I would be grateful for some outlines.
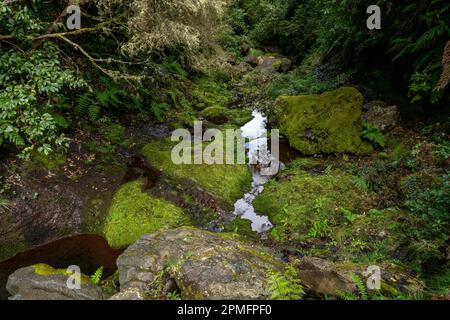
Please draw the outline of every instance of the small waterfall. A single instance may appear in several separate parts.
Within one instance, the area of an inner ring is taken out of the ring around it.
[[[235,204],[234,214],[243,219],[252,221],[252,230],[258,233],[263,233],[271,229],[273,226],[268,217],[259,215],[256,213],[252,203],[255,199],[264,189],[264,185],[270,180],[272,176],[262,175],[260,169],[270,167],[272,157],[268,148],[267,131],[266,127],[267,119],[263,114],[256,110],[253,113],[253,119],[242,127],[241,126],[242,136],[251,141],[245,145],[248,150],[248,157],[250,160],[250,167],[253,179],[252,184],[252,188],[250,192],[245,194],[243,198],[238,200]]]

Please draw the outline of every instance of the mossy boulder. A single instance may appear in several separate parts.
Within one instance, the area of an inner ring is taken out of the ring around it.
[[[335,263],[331,261],[319,258],[306,256],[297,261],[298,272],[303,284],[316,295],[323,295],[339,297],[360,291],[358,290],[355,280],[361,280],[369,297],[373,297],[398,298],[402,296],[413,296],[424,292],[424,285],[420,280],[412,276],[408,270],[399,264],[387,261],[383,261],[376,265],[372,265],[363,262],[357,263],[346,261]],[[380,271],[380,285],[379,289],[373,288],[367,288],[367,278],[375,273],[366,274],[369,266],[378,267]]]
[[[169,281],[175,281],[183,299],[265,299],[270,296],[269,285],[270,271],[284,272],[285,264],[271,250],[245,241],[237,235],[224,233],[213,233],[189,227],[183,227],[177,229],[157,232],[142,237],[138,242],[127,248],[117,261],[121,291],[136,288],[148,294],[150,298],[160,297],[164,295],[164,289]]]
[[[211,165],[203,164],[199,165],[193,164],[184,164],[178,165],[174,164],[171,158],[171,150],[176,145],[169,140],[164,139],[152,142],[142,148],[141,153],[150,164],[160,170],[166,175],[177,180],[187,181],[192,185],[205,191],[220,202],[224,209],[232,209],[235,201],[242,197],[242,195],[250,189],[252,179],[251,174],[246,165],[235,165],[215,164]]]
[[[83,274],[80,275],[80,289],[76,290],[71,289],[67,285],[69,278],[73,274],[64,269],[57,269],[45,264],[39,264],[19,269],[9,276],[6,288],[12,296],[10,299],[15,300],[103,300],[103,294],[101,288],[91,282],[89,277]]]
[[[329,234],[332,227],[342,216],[341,208],[345,208],[359,213],[370,198],[366,191],[360,188],[356,182],[355,177],[338,168],[323,172],[316,172],[316,170],[306,170],[304,164],[311,162],[300,159],[291,163],[287,169],[280,174],[277,180],[272,180],[265,186],[265,190],[254,200],[254,206],[257,212],[268,216],[274,226],[270,235],[281,242],[286,242],[290,240],[303,241],[313,238],[324,238]]]
[[[154,197],[147,193],[142,191],[143,182],[140,179],[121,186],[116,192],[109,209],[105,224],[104,231],[105,236],[111,247],[118,248],[122,248],[127,246],[139,239],[142,235],[163,229],[167,229],[183,225],[190,225],[191,221],[187,213],[172,203],[162,199]]]
[[[310,155],[321,153],[340,153],[367,154],[372,151],[371,145],[361,139],[362,127],[361,113],[364,98],[355,88],[345,87],[333,91],[327,92],[320,95],[286,96],[279,97],[275,106],[274,121],[280,132],[288,138],[290,145],[305,154]]]

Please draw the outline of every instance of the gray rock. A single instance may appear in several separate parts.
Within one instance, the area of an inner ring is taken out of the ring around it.
[[[111,300],[144,300],[144,297],[141,291],[137,288],[130,288],[126,290],[125,290],[114,295],[110,298],[108,299]]]
[[[121,290],[127,290],[133,287],[141,292],[154,292],[160,290],[157,294],[163,294],[168,281],[174,281],[181,292],[182,299],[263,299],[268,297],[268,270],[280,270],[285,265],[269,251],[262,247],[245,243],[239,238],[224,234],[216,234],[188,227],[177,229],[157,232],[143,237],[137,242],[129,247],[117,260]]]
[[[259,62],[258,57],[252,56],[246,56],[244,59],[244,61],[253,67],[254,67],[258,66]]]
[[[81,287],[79,290],[73,289],[69,289],[67,285],[68,276],[63,274],[57,270],[45,265],[40,265],[53,272],[45,275],[36,273],[36,266],[30,266],[19,269],[9,276],[6,288],[11,295],[10,300],[103,300],[103,295],[100,287],[90,282],[88,277],[82,275]]]
[[[384,102],[378,101],[374,101],[363,106],[364,111],[363,115],[363,120],[378,127],[383,133],[385,133],[393,129],[398,123],[400,114],[397,106],[387,106]]]
[[[309,288],[313,292],[317,294],[337,296],[345,292],[353,292],[356,288],[355,284],[343,274],[339,273],[333,263],[323,259],[312,257],[303,257],[298,264],[299,274],[302,284]]]

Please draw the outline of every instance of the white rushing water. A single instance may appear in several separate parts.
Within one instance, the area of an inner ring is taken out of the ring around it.
[[[268,217],[259,215],[256,213],[252,203],[255,199],[264,189],[264,185],[270,180],[271,176],[264,176],[260,174],[260,168],[266,166],[270,166],[271,155],[268,147],[266,126],[267,122],[267,118],[263,116],[260,112],[255,110],[253,113],[253,119],[242,127],[241,128],[243,138],[247,138],[251,141],[246,146],[248,150],[248,156],[252,163],[251,168],[253,178],[251,191],[245,194],[243,198],[239,200],[235,203],[235,209],[234,214],[243,219],[250,220],[252,223],[252,228],[254,232],[262,233],[270,230],[273,226]]]

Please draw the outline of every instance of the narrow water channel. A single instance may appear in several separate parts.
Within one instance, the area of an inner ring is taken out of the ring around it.
[[[248,157],[251,161],[250,168],[252,172],[252,187],[250,192],[245,194],[243,198],[239,199],[235,204],[234,214],[244,219],[252,221],[252,230],[258,233],[263,233],[269,231],[273,226],[268,217],[263,215],[259,215],[254,209],[253,202],[258,195],[264,190],[264,186],[273,176],[261,175],[261,168],[270,166],[271,156],[267,136],[267,118],[260,112],[256,110],[253,113],[253,119],[242,127],[241,126],[242,137],[250,140],[246,145],[248,152]]]

